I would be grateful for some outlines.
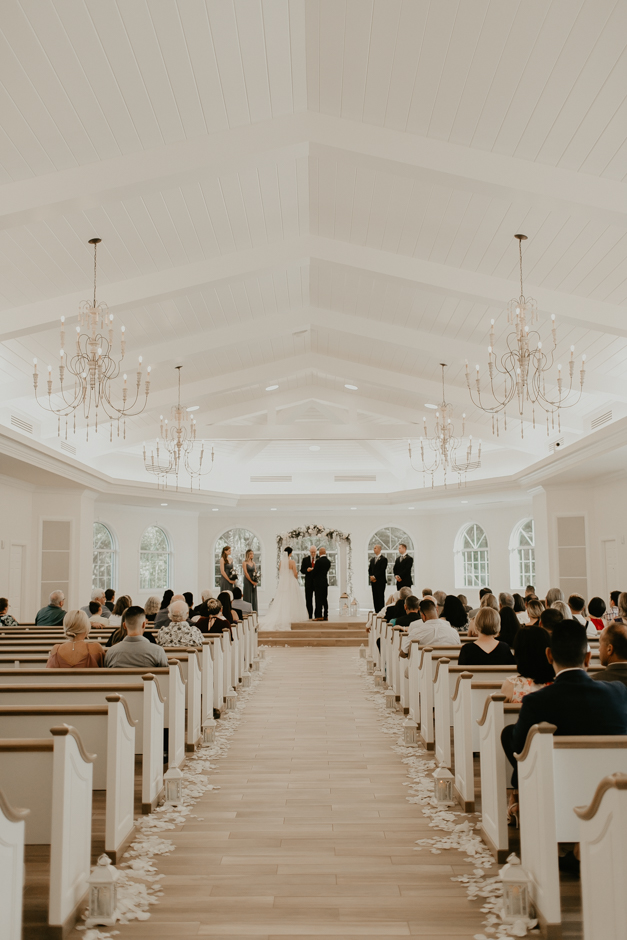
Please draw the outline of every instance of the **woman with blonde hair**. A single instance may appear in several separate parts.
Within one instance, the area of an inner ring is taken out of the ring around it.
[[[152,594],[147,600],[144,606],[144,610],[147,622],[154,623],[156,615],[160,609],[160,601],[158,597]]]
[[[493,609],[498,613],[499,609],[498,601],[495,595],[490,593],[487,593],[482,596],[480,603],[480,610],[486,607]],[[469,621],[467,632],[469,636],[478,636],[478,630],[476,626],[476,614],[474,618]]]
[[[475,626],[478,632],[478,637],[474,642],[463,645],[460,651],[458,659],[458,666],[505,665],[515,665],[515,660],[508,644],[497,639],[500,628],[500,618],[498,612],[490,605],[484,605],[478,612],[475,618]]]
[[[64,617],[63,626],[67,641],[61,644],[54,644],[45,667],[64,669],[98,668],[104,666],[104,650],[98,642],[88,642],[88,638],[91,628],[91,624],[86,613],[81,610],[70,610]]]

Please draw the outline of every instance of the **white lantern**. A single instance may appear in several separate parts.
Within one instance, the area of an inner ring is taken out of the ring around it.
[[[363,659],[367,658],[366,657],[366,649],[363,644],[361,644],[359,650],[359,657]]]
[[[118,870],[112,865],[109,856],[103,853],[99,858],[88,880],[89,888],[89,906],[85,926],[89,928],[97,926],[113,926],[116,922],[117,894],[117,886]]]
[[[226,703],[225,707],[227,711],[232,711],[236,710],[237,696],[237,692],[231,688],[226,694],[225,699]]]
[[[374,678],[375,688],[383,688],[383,673],[380,669],[374,672]]]
[[[244,689],[247,689],[251,687],[252,677],[250,671],[245,671],[242,677],[242,684]]]
[[[215,720],[212,718],[206,720],[203,724],[203,745],[211,745],[215,743],[215,735],[217,724]]]
[[[373,675],[374,673],[374,661],[371,657],[367,657],[366,659],[367,665],[367,674],[369,675]]]
[[[447,768],[439,766],[433,775],[434,781],[434,794],[438,807],[448,806],[454,804],[453,788],[454,778],[450,771]]]
[[[349,597],[347,593],[341,593],[339,600],[339,611],[340,617],[344,617],[348,616],[349,612]]]
[[[358,603],[356,599],[357,598],[353,598],[352,603],[351,601],[350,615],[354,617],[358,616],[359,607]]]
[[[260,661],[259,659],[255,659],[252,663],[252,671],[257,672],[261,671],[260,670]]]
[[[258,651],[258,655],[259,659],[265,659],[265,653],[266,651],[264,647],[259,647],[257,653]]]
[[[385,696],[385,703],[387,709],[395,709],[396,705],[396,695],[394,689],[387,689]]]
[[[516,855],[510,855],[505,866],[499,872],[499,876],[503,884],[503,903],[502,918],[505,923],[514,923],[519,920],[529,919],[530,907],[530,878],[527,872],[522,867],[520,861]]]
[[[417,722],[408,719],[403,722],[403,742],[405,746],[414,746],[417,742]]]
[[[171,768],[164,774],[165,799],[166,803],[175,804],[181,803],[183,798],[183,791],[182,786],[183,774],[179,768]]]

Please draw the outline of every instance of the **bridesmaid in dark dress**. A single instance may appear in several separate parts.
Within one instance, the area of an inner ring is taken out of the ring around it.
[[[252,605],[253,611],[258,612],[257,591],[256,568],[254,560],[254,553],[252,549],[247,550],[244,562],[244,580],[243,599]]]
[[[231,546],[225,545],[222,551],[220,561],[220,591],[231,590],[235,584],[237,579],[230,556],[231,550]]]

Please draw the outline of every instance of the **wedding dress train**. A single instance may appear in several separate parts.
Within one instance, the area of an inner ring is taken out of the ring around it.
[[[289,565],[289,558],[284,553],[280,563],[277,590],[267,615],[260,619],[260,631],[290,631],[292,622],[301,622],[309,619],[303,592]]]

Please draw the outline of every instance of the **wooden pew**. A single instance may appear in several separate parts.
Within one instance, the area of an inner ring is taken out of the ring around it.
[[[504,863],[509,853],[509,832],[507,822],[507,793],[512,769],[501,745],[501,733],[505,725],[516,723],[521,708],[520,704],[506,703],[504,694],[499,692],[490,694],[485,703],[483,714],[478,721],[480,754],[481,788],[481,835],[498,862]]]
[[[30,810],[25,819],[25,844],[50,845],[50,878],[48,916],[51,937],[63,937],[73,925],[84,902],[90,870],[92,809],[92,766],[94,757],[86,752],[78,734],[71,726],[53,726],[46,738],[26,739],[0,739],[0,786],[10,804],[20,803]]]
[[[0,911],[4,923],[2,936],[7,940],[22,940],[22,923],[24,872],[25,820],[30,810],[12,807],[0,788]]]
[[[589,805],[573,808],[580,821],[581,886],[583,914],[584,940],[624,940],[627,921],[627,895],[623,884],[624,873],[627,868],[627,774],[615,773],[601,779]]]
[[[158,683],[152,674],[146,674],[138,682],[84,683],[28,683],[0,684],[0,707],[13,706],[26,706],[47,704],[63,708],[69,705],[102,705],[106,700],[106,695],[118,693],[126,698],[132,718],[137,720],[135,748],[141,747],[142,759],[142,812],[149,813],[155,808],[163,794],[163,725],[165,704],[160,694]],[[184,736],[179,732],[181,739],[177,749],[184,754]]]
[[[599,781],[604,776],[617,772],[627,773],[627,736],[554,736],[555,726],[544,722],[531,727],[522,753],[517,754],[519,787],[521,863],[531,877],[531,894],[543,935],[550,938],[560,938],[562,934],[558,857],[558,842],[581,842],[580,818],[573,807],[591,803]]]
[[[3,738],[45,738],[52,724],[69,724],[77,730],[85,748],[94,755],[92,783],[93,790],[106,790],[105,833],[105,851],[115,864],[125,849],[134,831],[135,722],[132,718],[126,701],[120,694],[114,693],[105,696],[107,704],[86,706],[66,705],[0,706],[0,722]]]

